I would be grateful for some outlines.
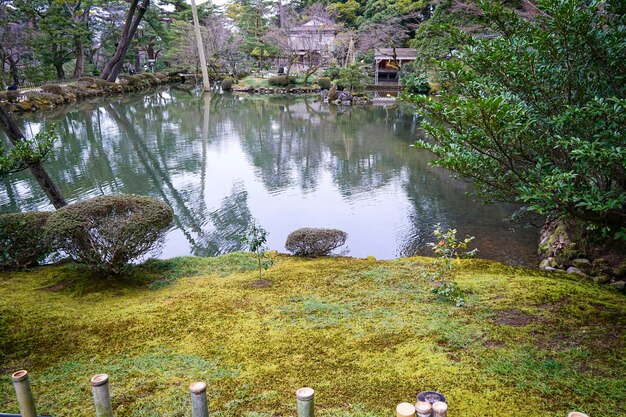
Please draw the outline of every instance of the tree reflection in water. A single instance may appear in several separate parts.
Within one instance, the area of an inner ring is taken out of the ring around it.
[[[241,249],[240,238],[253,220],[269,231],[269,247],[280,250],[288,232],[304,226],[335,227],[347,231],[352,255],[387,258],[415,254],[429,241],[434,223],[458,228],[460,233],[475,235],[483,256],[519,263],[534,262],[535,231],[501,221],[512,213],[513,207],[485,206],[464,195],[470,188],[467,183],[451,179],[446,172],[429,166],[430,154],[409,147],[421,134],[418,119],[410,108],[340,108],[319,102],[313,97],[234,96],[183,91],[172,88],[163,88],[153,93],[131,95],[120,98],[93,100],[45,114],[24,115],[20,121],[23,130],[35,132],[56,122],[61,136],[46,167],[69,200],[74,201],[102,194],[129,193],[149,195],[164,200],[175,211],[175,223],[162,256],[186,254],[209,256]],[[51,208],[33,180],[24,172],[0,182],[0,205],[2,212]]]

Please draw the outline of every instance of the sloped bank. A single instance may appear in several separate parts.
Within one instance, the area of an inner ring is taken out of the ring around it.
[[[571,275],[510,267],[494,262],[475,260],[455,263],[455,277],[467,301],[462,309],[436,297],[426,276],[433,259],[413,258],[379,261],[374,259],[332,258],[306,259],[277,255],[274,266],[264,272],[261,286],[255,262],[248,254],[236,253],[216,258],[180,258],[146,263],[131,277],[118,281],[103,280],[74,265],[37,268],[26,272],[0,273],[0,411],[17,412],[8,373],[23,368],[29,369],[39,413],[60,416],[93,416],[88,378],[103,371],[111,376],[114,412],[117,417],[144,415],[184,415],[188,409],[188,384],[196,380],[207,381],[211,414],[226,416],[271,416],[295,414],[293,392],[302,385],[316,389],[317,416],[370,417],[391,415],[398,401],[414,402],[416,392],[430,389],[446,394],[450,406],[448,416],[564,416],[575,408],[593,417],[623,416],[626,393],[624,354],[626,350],[626,308],[623,295]]]
[[[12,91],[0,92],[0,105],[4,106],[8,111],[15,112],[40,111],[50,110],[62,105],[71,104],[84,99],[115,95],[146,90],[159,85],[182,82],[179,71],[169,73],[145,73],[133,75],[123,75],[119,77],[119,82],[112,83],[93,77],[83,77],[76,81],[65,84],[47,84],[35,89],[24,91]]]

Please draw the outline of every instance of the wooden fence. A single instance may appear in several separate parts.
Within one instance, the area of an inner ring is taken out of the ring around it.
[[[442,394],[429,391],[418,394],[418,400],[416,404],[406,403],[400,403],[396,409],[396,417],[446,417],[448,408],[445,398]],[[27,370],[21,370],[12,374],[12,379],[21,415],[0,413],[0,417],[37,417],[35,404],[31,389]],[[96,374],[90,380],[96,417],[114,417],[109,386],[109,376],[105,374]],[[208,405],[206,393],[207,387],[206,382],[195,382],[190,385],[191,409],[193,417],[209,417]],[[298,417],[314,417],[314,390],[309,387],[302,387],[295,392],[297,413]],[[568,413],[568,417],[589,417],[585,414],[576,411]]]

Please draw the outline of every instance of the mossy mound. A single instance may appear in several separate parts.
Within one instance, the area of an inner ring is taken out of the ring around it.
[[[626,312],[623,295],[570,275],[515,268],[488,261],[455,262],[455,276],[467,303],[460,309],[435,297],[425,276],[433,260],[418,258],[384,261],[337,258],[303,259],[278,255],[260,281],[253,257],[239,252],[217,258],[183,258],[148,262],[129,277],[116,281],[104,280],[77,266],[46,267],[0,275],[0,409],[4,412],[18,412],[7,373],[23,368],[29,369],[39,413],[60,416],[93,416],[88,378],[102,371],[110,375],[115,416],[160,415],[181,416],[190,414],[188,387],[192,381],[207,380],[210,409],[215,416],[270,416],[295,414],[294,390],[306,385],[316,389],[317,416],[391,416],[397,402],[414,401],[418,391],[435,390],[446,394],[450,407],[449,416],[564,416],[574,408],[596,417],[623,415],[625,394]]]

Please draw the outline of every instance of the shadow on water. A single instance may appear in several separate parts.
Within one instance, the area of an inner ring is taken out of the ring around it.
[[[436,223],[459,229],[460,235],[475,235],[481,256],[516,264],[533,264],[535,259],[536,229],[504,220],[513,213],[515,207],[481,204],[465,194],[472,189],[468,183],[452,179],[447,172],[429,166],[430,155],[409,145],[424,134],[412,109],[404,106],[339,108],[318,102],[312,97],[279,97],[206,94],[163,88],[151,93],[88,101],[52,112],[20,116],[21,128],[33,134],[55,122],[60,138],[46,167],[71,202],[102,194],[129,193],[148,195],[164,200],[175,211],[175,221],[161,256],[166,257],[188,254],[211,256],[242,249],[240,238],[254,220],[269,231],[269,247],[281,250],[288,233],[302,226],[335,227],[349,232],[348,244],[353,256],[396,257],[422,253]],[[3,212],[52,209],[28,173],[20,173],[0,182],[0,207]]]

